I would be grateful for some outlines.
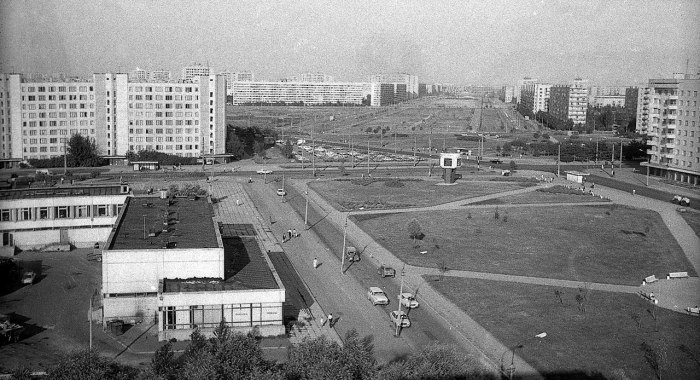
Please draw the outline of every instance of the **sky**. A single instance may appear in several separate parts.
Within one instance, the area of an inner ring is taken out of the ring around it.
[[[85,76],[98,72],[128,72],[137,67],[147,70],[166,69],[178,77],[182,67],[196,63],[207,64],[215,71],[252,71],[257,80],[276,80],[306,72],[324,72],[339,81],[367,81],[370,74],[384,72],[407,72],[417,75],[420,83],[446,83],[497,86],[511,84],[526,76],[550,83],[566,83],[577,77],[589,79],[593,86],[645,84],[649,78],[669,77],[676,72],[700,72],[700,0],[454,0],[375,0],[331,1],[327,0],[266,1],[148,0],[1,0],[0,5],[0,72],[41,73],[62,73]]]

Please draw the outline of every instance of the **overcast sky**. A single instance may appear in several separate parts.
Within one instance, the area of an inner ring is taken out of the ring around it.
[[[258,79],[277,79],[305,72],[325,72],[338,80],[366,81],[369,73],[399,71],[417,74],[420,82],[499,85],[513,83],[526,75],[553,83],[563,83],[577,77],[589,78],[592,84],[603,85],[643,84],[651,77],[668,77],[674,72],[685,72],[687,58],[691,72],[698,72],[700,65],[700,0],[542,0],[464,0],[458,1],[422,0],[391,0],[203,1],[0,0],[0,72],[90,74],[94,72],[128,72],[137,66],[145,70],[168,69],[178,76],[182,67],[196,62],[210,65],[216,71],[252,71]]]

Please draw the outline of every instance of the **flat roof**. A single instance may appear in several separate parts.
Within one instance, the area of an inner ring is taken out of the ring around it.
[[[115,195],[125,195],[121,190],[121,184],[111,184],[108,185],[74,186],[63,186],[40,188],[29,188],[6,190],[0,191],[0,200],[11,200],[17,199],[40,198],[57,197],[80,196]]]
[[[265,289],[277,289],[281,287],[277,283],[268,264],[263,255],[255,238],[249,237],[223,237],[224,253],[224,271],[226,279],[210,278],[163,279],[163,293],[219,291]]]
[[[127,203],[108,249],[115,250],[162,249],[169,241],[173,248],[218,248],[215,227],[212,217],[213,209],[206,199],[190,200],[177,197],[170,206],[169,199],[161,199],[157,197],[133,197],[128,199]],[[168,223],[167,232],[163,232],[164,220]],[[153,232],[155,236],[148,235]],[[144,240],[144,229],[146,236]]]

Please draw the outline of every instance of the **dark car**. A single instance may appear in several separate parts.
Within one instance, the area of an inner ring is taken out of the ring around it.
[[[489,161],[494,164],[499,164],[503,163],[503,161],[499,159],[494,159]]]
[[[383,277],[395,277],[396,275],[396,270],[393,268],[386,266],[383,265],[378,268],[378,274],[382,276]]]

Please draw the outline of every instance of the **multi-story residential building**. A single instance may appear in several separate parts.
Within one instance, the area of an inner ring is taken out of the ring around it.
[[[395,88],[393,84],[387,83],[371,83],[371,106],[375,107],[378,106],[386,106],[394,104],[395,96]]]
[[[518,81],[518,82],[515,89],[515,94],[517,103],[521,103],[522,101],[522,93],[526,88],[527,86],[536,84],[539,80],[532,78],[526,77],[523,79]]]
[[[92,81],[66,82],[45,81],[34,82],[18,74],[3,75],[3,80],[6,96],[14,100],[6,108],[10,116],[5,118],[6,142],[3,146],[2,156],[21,159],[46,158],[63,155],[65,151],[65,144],[72,135],[77,134],[94,139],[101,154],[108,157],[124,156],[128,151],[153,150],[185,157],[197,157],[209,154],[223,154],[225,141],[225,77],[214,75],[192,78],[192,83],[131,82],[127,74],[94,74]]]
[[[324,73],[314,73],[308,72],[310,73],[303,73],[299,75],[299,81],[304,82],[332,82],[334,81],[333,77]]]
[[[181,78],[180,78],[182,82],[186,82],[191,81],[195,77],[202,76],[206,76],[210,75],[210,69],[208,66],[204,66],[200,64],[195,64],[195,65],[184,67],[182,70],[182,74]]]
[[[611,106],[616,107],[624,107],[625,105],[626,95],[600,95],[598,96],[589,97],[589,101],[592,106],[597,107]]]
[[[308,82],[234,82],[229,93],[234,105],[259,104],[297,104],[312,105],[335,104],[346,104],[361,105],[363,100],[371,92],[370,83],[355,83],[333,82],[318,83]]]
[[[540,83],[534,85],[533,94],[533,113],[536,113],[540,111],[544,112],[548,112],[548,107],[550,92],[552,85],[548,84],[538,84]]]
[[[402,84],[406,84],[407,99],[413,99],[419,97],[419,85],[417,76],[405,73],[384,73],[382,74],[375,74],[370,76],[369,81],[371,83],[381,83]]]
[[[639,90],[637,117],[637,132],[644,134],[648,137],[648,146],[649,162],[642,165],[648,165],[650,174],[681,182],[690,183],[697,186],[700,182],[700,108],[699,104],[700,80],[698,75],[676,74],[670,79],[650,79],[648,86]]]
[[[512,103],[513,100],[515,96],[515,87],[513,86],[503,86],[500,91],[501,97],[500,96],[501,101],[505,102],[506,103]]]
[[[152,82],[159,82],[166,83],[171,82],[172,78],[171,73],[171,71],[165,70],[154,70],[149,73],[149,81]]]
[[[553,85],[550,90],[549,111],[550,115],[562,121],[571,120],[576,125],[581,125],[586,123],[586,115],[588,104],[588,92],[587,87],[589,81],[577,78],[569,85]]]
[[[624,106],[626,110],[629,115],[635,115],[637,111],[638,97],[639,89],[636,87],[628,87],[625,91],[625,97]],[[637,120],[637,125],[639,125],[639,120]]]
[[[226,76],[226,84],[227,94],[230,95],[231,87],[234,82],[250,82],[254,80],[254,76],[252,72],[223,72],[219,74]]]
[[[12,133],[10,111],[11,100],[10,97],[10,76],[6,74],[0,74],[0,168],[9,168],[14,166],[20,156],[13,156],[12,143]]]
[[[147,71],[144,70],[137,67],[136,69],[131,71],[131,73],[129,73],[129,80],[135,82],[145,82],[149,80],[149,76]]]

